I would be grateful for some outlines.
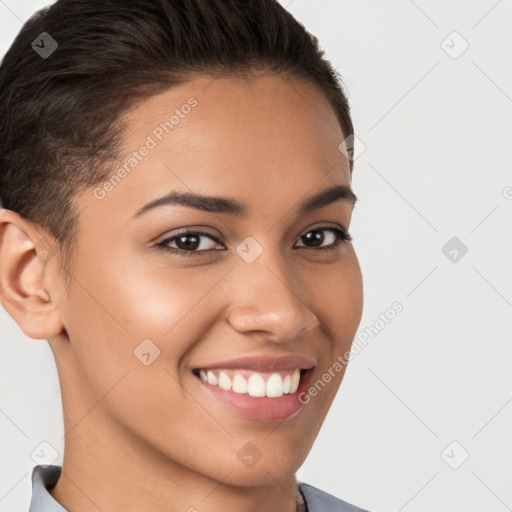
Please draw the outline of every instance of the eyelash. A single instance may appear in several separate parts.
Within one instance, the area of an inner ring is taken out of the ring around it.
[[[169,247],[168,244],[182,236],[191,235],[201,235],[209,238],[218,244],[223,244],[216,237],[208,233],[201,231],[186,231],[174,236],[167,238],[156,244],[157,248],[165,251],[171,254],[175,254],[181,257],[198,256],[208,252],[217,251],[218,249],[203,250],[199,251],[198,250],[188,251],[182,249]],[[322,227],[320,226],[307,231],[304,235],[312,231],[329,231],[335,234],[336,238],[335,242],[326,247],[311,247],[305,246],[302,248],[324,251],[335,251],[345,242],[349,242],[353,239],[350,233],[342,229],[334,227]]]

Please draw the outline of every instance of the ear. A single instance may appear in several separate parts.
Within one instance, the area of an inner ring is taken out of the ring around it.
[[[55,254],[56,245],[52,238],[13,211],[5,209],[0,209],[0,300],[3,307],[16,322],[27,336],[34,339],[47,339],[62,333],[63,326],[56,302],[51,292],[52,285],[56,294],[56,283],[52,283],[48,271],[49,265],[57,265]]]

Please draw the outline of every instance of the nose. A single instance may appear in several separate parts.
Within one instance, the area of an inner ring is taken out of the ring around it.
[[[307,304],[307,297],[303,297],[304,291],[300,289],[300,280],[286,269],[285,262],[278,256],[273,257],[269,251],[264,251],[261,257],[250,264],[240,260],[230,274],[231,288],[230,298],[232,303],[229,308],[228,321],[232,328],[241,333],[247,334],[252,331],[258,331],[263,338],[272,342],[289,342],[320,325],[316,315]]]

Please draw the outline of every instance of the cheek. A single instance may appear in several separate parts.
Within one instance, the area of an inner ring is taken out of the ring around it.
[[[170,342],[170,338],[174,338],[173,347],[176,348],[176,339],[192,339],[208,325],[209,315],[214,309],[212,298],[215,294],[215,288],[225,272],[227,268],[213,267],[204,272],[197,268],[181,266],[175,262],[171,264],[149,262],[146,260],[139,263],[128,265],[130,271],[123,273],[119,272],[110,279],[112,292],[118,297],[123,297],[124,301],[118,300],[114,305],[127,330],[143,338],[153,334],[165,344]]]
[[[339,277],[336,283],[336,289],[332,291],[332,305],[330,309],[330,317],[333,328],[336,334],[336,340],[339,336],[343,342],[350,345],[355,335],[362,316],[363,306],[363,294],[362,277],[359,265],[355,257],[344,271],[343,275]]]
[[[331,357],[339,356],[339,350],[349,347],[355,335],[362,316],[363,306],[363,287],[361,270],[353,248],[349,245],[346,257],[339,264],[324,267],[309,275],[304,282],[304,296],[309,299],[308,306],[316,313],[327,332],[326,335],[329,339],[333,350]]]
[[[79,282],[87,283],[86,287],[74,286],[74,296],[69,298],[69,303],[76,305],[73,315],[80,324],[80,333],[89,333],[93,344],[102,342],[96,337],[109,338],[109,343],[100,348],[106,358],[108,352],[115,352],[128,363],[133,357],[133,350],[145,339],[153,340],[163,355],[179,358],[209,325],[209,313],[213,312],[212,291],[226,270],[213,269],[200,274],[197,269],[177,265],[171,266],[156,258],[150,262],[142,257],[137,262],[113,251],[103,251],[101,257],[91,253],[80,268]]]

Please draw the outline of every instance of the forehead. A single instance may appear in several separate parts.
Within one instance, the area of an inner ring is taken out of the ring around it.
[[[125,138],[125,146],[128,151],[135,149],[150,136],[157,145],[186,158],[192,146],[204,150],[210,150],[210,156],[221,155],[223,148],[229,147],[230,151],[225,157],[236,157],[242,152],[246,159],[252,156],[264,157],[273,150],[275,158],[288,151],[300,152],[302,156],[316,151],[328,158],[341,160],[338,146],[344,138],[333,110],[318,87],[312,84],[286,78],[277,74],[262,73],[248,78],[222,78],[200,77],[145,100],[124,117],[127,127]],[[262,155],[260,148],[266,149]]]
[[[199,77],[143,101],[124,116],[125,130],[122,160],[112,174],[124,168],[121,179],[111,186],[102,204],[130,206],[132,214],[144,203],[165,192],[176,190],[232,197],[264,212],[270,204],[286,206],[282,200],[283,193],[298,200],[314,187],[324,188],[330,185],[350,183],[349,163],[338,147],[344,138],[333,110],[317,86],[271,74],[261,74],[250,78],[225,78]]]

